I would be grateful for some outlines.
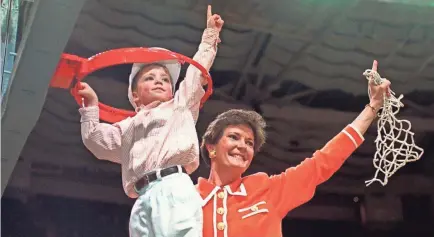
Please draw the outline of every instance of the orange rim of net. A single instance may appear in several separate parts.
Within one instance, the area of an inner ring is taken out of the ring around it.
[[[144,63],[149,63],[170,60],[176,60],[183,65],[186,62],[194,66],[201,71],[202,75],[208,82],[206,91],[200,102],[200,109],[212,93],[213,90],[211,77],[208,71],[201,65],[192,59],[181,54],[170,51],[160,49],[138,48],[121,48],[103,52],[86,59],[70,54],[62,54],[61,58],[57,66],[56,70],[50,83],[50,87],[68,89],[80,107],[82,104],[82,98],[77,93],[81,81],[91,73],[107,67],[123,64]],[[112,123],[118,122],[126,118],[135,116],[136,112],[112,107],[103,103],[99,102],[99,116],[101,120]]]

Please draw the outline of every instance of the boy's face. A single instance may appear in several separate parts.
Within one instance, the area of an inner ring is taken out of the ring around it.
[[[172,84],[168,70],[164,67],[157,65],[151,65],[146,67],[144,67],[139,73],[135,90],[132,92],[134,101],[138,107],[142,105],[147,105],[155,101],[159,101],[164,102],[172,99]]]

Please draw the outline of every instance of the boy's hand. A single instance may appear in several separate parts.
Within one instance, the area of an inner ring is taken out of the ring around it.
[[[84,102],[86,107],[93,106],[98,106],[98,98],[95,92],[87,83],[81,82],[80,83],[79,89],[77,93],[84,98]]]
[[[220,32],[224,23],[224,22],[220,16],[221,15],[215,14],[213,16],[211,5],[208,5],[207,14],[207,28],[211,28],[216,30],[219,32]]]

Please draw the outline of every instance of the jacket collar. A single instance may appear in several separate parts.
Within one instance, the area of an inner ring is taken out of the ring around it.
[[[247,196],[247,192],[245,187],[243,183],[242,182],[242,178],[240,178],[230,184],[223,186],[224,187],[217,186],[211,183],[206,179],[199,177],[198,181],[197,188],[203,200],[203,202],[202,206],[206,205],[208,202],[219,190],[226,189],[229,195],[238,196]]]

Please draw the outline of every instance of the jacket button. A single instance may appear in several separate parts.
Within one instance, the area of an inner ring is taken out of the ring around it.
[[[221,215],[224,214],[224,208],[221,207],[217,209],[217,213]]]
[[[218,230],[224,230],[225,228],[225,224],[223,222],[219,222],[217,225]]]

